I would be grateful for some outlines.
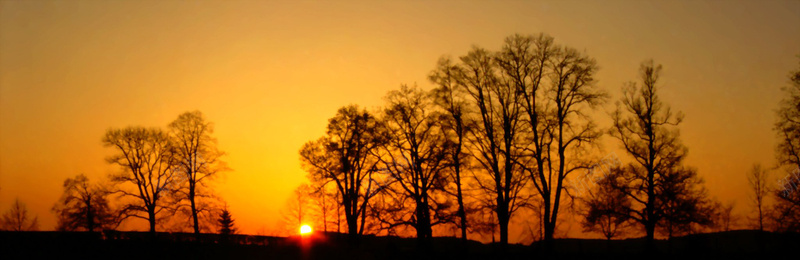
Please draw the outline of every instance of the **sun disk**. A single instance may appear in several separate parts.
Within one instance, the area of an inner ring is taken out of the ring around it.
[[[312,232],[312,228],[308,225],[302,225],[300,228],[300,234],[303,235],[310,234]]]

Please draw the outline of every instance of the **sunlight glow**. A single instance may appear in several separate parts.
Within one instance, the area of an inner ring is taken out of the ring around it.
[[[306,235],[311,233],[312,232],[312,228],[308,225],[302,225],[300,228],[300,234],[302,235]]]

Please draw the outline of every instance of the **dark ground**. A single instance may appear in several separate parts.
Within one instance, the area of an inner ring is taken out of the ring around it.
[[[433,239],[427,251],[412,238],[364,236],[358,243],[351,243],[346,235],[333,233],[317,234],[307,237],[272,237],[237,235],[226,238],[211,234],[205,234],[197,238],[190,234],[174,233],[159,233],[154,240],[147,232],[111,232],[99,233],[73,232],[0,232],[0,259],[416,259],[548,259],[539,242],[530,246],[509,245],[504,252],[497,244],[483,244],[473,241],[464,244],[457,238],[442,237]],[[657,241],[658,252],[654,255],[644,254],[644,239],[617,240],[559,239],[555,244],[554,259],[682,259],[754,259],[777,258],[795,259],[800,245],[800,234],[750,231],[732,231],[719,233],[702,234]]]

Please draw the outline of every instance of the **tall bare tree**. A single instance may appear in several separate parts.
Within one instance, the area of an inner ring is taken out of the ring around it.
[[[521,105],[522,93],[512,86],[501,81],[498,77],[498,71],[495,55],[484,49],[475,47],[466,55],[461,58],[461,72],[458,78],[459,84],[468,94],[470,104],[476,110],[473,114],[477,122],[474,131],[470,131],[470,152],[483,170],[475,174],[477,183],[484,192],[495,200],[494,205],[500,233],[500,241],[503,246],[508,244],[509,222],[515,212],[525,204],[527,197],[523,190],[529,179],[520,166],[519,162],[523,160],[522,138],[524,126],[520,116],[522,109]]]
[[[773,219],[775,217],[778,230],[787,230],[796,231],[800,230],[800,68],[790,73],[789,77],[790,85],[782,88],[786,96],[781,100],[777,113],[778,118],[774,128],[779,139],[776,156],[780,166],[787,170],[786,176],[780,179],[779,188],[775,191],[776,197]]]
[[[409,218],[401,220],[393,224],[406,224],[414,227],[418,239],[423,240],[433,237],[432,227],[447,221],[435,217],[443,215],[433,211],[441,208],[445,201],[438,201],[435,195],[443,193],[446,179],[442,171],[445,166],[446,152],[446,140],[437,122],[437,118],[430,94],[416,87],[403,86],[398,90],[390,91],[385,98],[387,102],[383,118],[389,134],[388,141],[383,147],[380,159],[385,170],[393,180],[393,186],[387,187],[386,191],[398,196],[408,197],[409,207],[415,213]]]
[[[695,170],[681,165],[688,150],[681,144],[677,127],[683,117],[682,113],[675,114],[660,99],[657,93],[657,85],[662,67],[654,64],[651,59],[642,63],[640,69],[641,87],[632,82],[623,88],[623,95],[612,117],[614,124],[609,131],[611,135],[620,141],[627,154],[633,159],[616,178],[620,179],[618,188],[631,199],[632,205],[627,211],[630,218],[644,226],[648,248],[652,251],[656,228],[666,220],[669,233],[675,225],[683,225],[687,223],[704,222],[701,215],[692,214],[696,212],[706,212],[705,207],[693,208],[708,204],[704,191],[701,187]]]
[[[4,213],[0,219],[0,230],[15,231],[34,231],[39,230],[38,217],[34,216],[31,216],[27,209],[26,204],[22,202],[17,198],[12,206],[8,211]]]
[[[607,94],[596,86],[594,76],[597,69],[596,61],[572,48],[554,45],[552,37],[542,34],[535,36],[512,35],[506,38],[504,46],[497,56],[502,83],[523,94],[520,99],[530,141],[528,151],[533,159],[532,166],[524,164],[542,201],[545,241],[552,241],[557,223],[559,211],[566,188],[566,180],[570,173],[587,168],[590,163],[586,158],[587,150],[602,134],[587,113],[586,109],[593,109],[605,102]]]
[[[429,75],[429,79],[437,86],[432,92],[435,103],[442,111],[439,117],[439,123],[445,138],[448,161],[444,170],[449,173],[455,191],[454,196],[458,205],[457,214],[459,219],[458,226],[460,228],[462,241],[467,241],[468,226],[464,187],[465,182],[464,171],[468,166],[468,156],[465,146],[467,134],[473,127],[473,123],[468,116],[468,106],[463,89],[458,86],[458,76],[464,72],[448,58],[441,58],[438,62],[436,67]]]
[[[121,197],[128,197],[134,200],[123,205],[120,212],[121,216],[121,221],[131,217],[143,219],[149,221],[149,232],[155,234],[158,215],[168,206],[164,202],[163,197],[170,193],[178,184],[176,167],[173,144],[169,135],[164,131],[158,128],[129,127],[121,129],[111,129],[107,131],[102,140],[104,146],[113,148],[117,153],[107,158],[108,163],[119,165],[123,172],[110,175],[111,181],[118,185],[115,193],[119,193]]]
[[[199,198],[207,198],[211,195],[203,192],[207,187],[207,181],[212,178],[219,172],[227,169],[224,163],[219,159],[224,153],[218,150],[216,139],[212,137],[213,131],[213,123],[209,122],[200,111],[184,112],[175,120],[168,125],[175,147],[175,161],[184,181],[182,188],[177,190],[181,197],[189,202],[189,208],[192,220],[194,234],[200,234],[200,224],[197,216],[202,212],[209,211],[204,207],[199,207]]]
[[[339,192],[340,197],[338,202],[343,205],[349,234],[354,238],[363,233],[366,215],[366,209],[370,199],[376,195],[383,186],[376,181],[378,172],[376,150],[386,142],[386,135],[383,124],[370,113],[353,104],[339,109],[336,115],[329,120],[326,135],[316,141],[308,142],[301,148],[300,153],[301,160],[311,182],[316,183],[333,183]]]
[[[749,183],[753,193],[751,199],[757,210],[757,221],[759,230],[762,231],[764,230],[764,214],[763,210],[764,206],[764,200],[766,196],[769,192],[768,177],[768,173],[766,169],[762,168],[760,164],[754,164],[747,176],[748,183]]]
[[[68,178],[63,185],[64,191],[61,198],[52,209],[56,214],[58,219],[58,223],[56,229],[65,231],[84,230],[92,232],[96,229],[100,229],[113,228],[116,223],[116,219],[109,206],[107,199],[108,191],[101,186],[97,185],[92,185],[83,173],[73,178]]]

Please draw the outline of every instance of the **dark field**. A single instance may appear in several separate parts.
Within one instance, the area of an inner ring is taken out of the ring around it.
[[[414,238],[364,236],[359,242],[351,243],[346,235],[333,233],[315,235],[307,237],[271,237],[238,235],[225,239],[217,235],[206,234],[196,239],[192,234],[159,233],[154,240],[148,233],[138,232],[83,233],[78,232],[0,232],[2,259],[496,259],[500,258],[515,259],[535,259],[548,258],[539,243],[530,246],[518,245],[509,245],[504,252],[497,244],[483,244],[473,241],[463,244],[459,239],[446,237],[434,238],[429,249],[420,246]],[[556,241],[554,254],[549,258],[562,259],[628,259],[632,258],[661,259],[701,259],[778,257],[784,255],[793,255],[800,242],[800,234],[790,233],[775,233],[752,231],[733,231],[721,233],[702,234],[657,241],[658,252],[651,255],[644,252],[644,239],[616,240],[612,241],[583,239],[560,239]]]

